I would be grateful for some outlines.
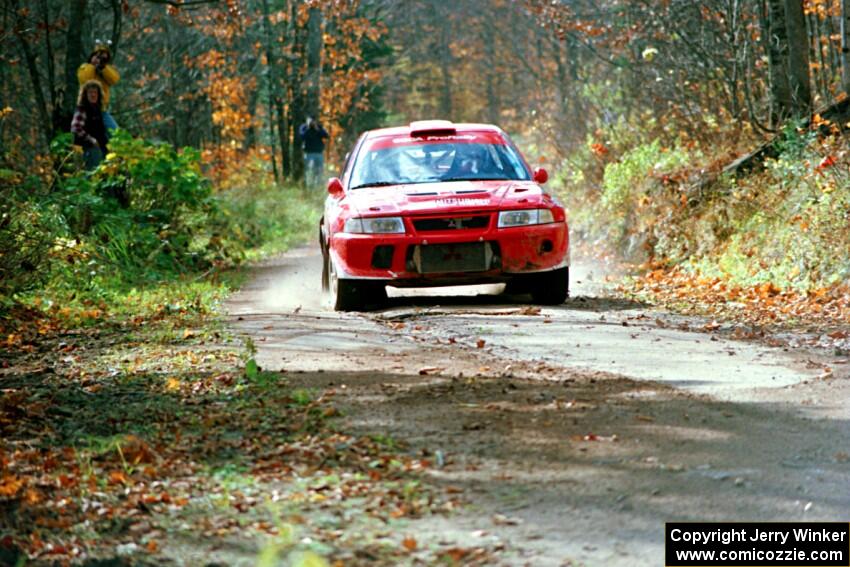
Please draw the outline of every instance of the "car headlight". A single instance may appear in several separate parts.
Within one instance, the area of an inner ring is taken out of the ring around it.
[[[498,224],[499,228],[523,226],[552,223],[554,219],[552,212],[548,209],[527,209],[521,210],[503,211],[499,213]]]
[[[396,234],[405,233],[405,229],[403,221],[401,217],[377,217],[373,218],[350,218],[346,220],[344,227],[344,232],[349,233],[384,234]]]

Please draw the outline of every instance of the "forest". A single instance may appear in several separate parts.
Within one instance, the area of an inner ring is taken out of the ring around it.
[[[256,263],[313,240],[327,191],[307,184],[299,127],[313,116],[328,130],[325,173],[335,176],[362,131],[427,119],[499,125],[533,163],[551,173],[547,188],[566,204],[575,254],[613,265],[609,294],[706,319],[708,326],[740,322],[749,338],[771,330],[820,329],[835,342],[847,339],[850,306],[850,0],[231,0],[2,0],[0,31],[0,565],[71,564],[115,556],[113,565],[158,564],[157,556],[196,565],[192,551],[168,539],[171,530],[234,538],[246,526],[271,538],[248,555],[257,565],[399,564],[424,551],[410,534],[390,548],[310,522],[307,511],[276,512],[246,476],[280,473],[277,457],[292,456],[287,469],[325,475],[308,486],[287,485],[282,500],[315,503],[337,491],[360,491],[344,475],[364,475],[377,485],[362,492],[368,514],[387,522],[456,508],[453,491],[438,497],[414,476],[438,457],[413,457],[392,439],[334,431],[333,394],[286,386],[259,364],[256,344],[232,334],[223,305]],[[95,168],[71,128],[81,95],[81,68],[104,50],[120,77],[101,93],[117,126]],[[421,561],[488,565],[499,550],[445,545]],[[316,545],[305,545],[293,525],[313,525]],[[279,403],[282,424],[271,423],[266,404]],[[248,523],[232,518],[242,506],[257,511]],[[215,497],[199,505],[193,493],[199,486]],[[193,403],[208,404],[205,417],[185,411]],[[225,432],[228,420],[241,439]]]

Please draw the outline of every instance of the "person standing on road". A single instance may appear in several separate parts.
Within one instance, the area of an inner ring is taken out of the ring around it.
[[[80,90],[77,106],[71,124],[71,131],[75,137],[75,143],[83,147],[85,166],[87,170],[94,170],[103,159],[107,152],[107,145],[108,141],[104,120],[102,87],[98,81],[91,80],[85,83]]]
[[[110,99],[110,88],[116,84],[120,79],[119,73],[111,63],[111,51],[108,44],[98,41],[94,50],[91,54],[87,63],[83,63],[78,69],[77,76],[81,87],[91,81],[95,81],[100,84],[102,96],[102,112],[103,120],[108,136],[110,132],[118,128],[117,123],[107,110]]]
[[[323,182],[324,174],[324,156],[325,142],[329,137],[327,132],[318,121],[311,117],[307,117],[306,122],[299,127],[299,136],[302,142],[302,147],[304,152],[305,166],[305,180],[308,187],[313,187],[319,185]]]

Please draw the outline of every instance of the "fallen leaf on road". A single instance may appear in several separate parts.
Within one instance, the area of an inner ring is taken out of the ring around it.
[[[518,518],[512,518],[505,516],[501,514],[494,514],[492,517],[492,521],[497,525],[517,526],[521,524],[522,520]]]
[[[418,545],[416,539],[412,537],[408,536],[402,542],[403,547],[407,550],[411,552],[416,550]]]
[[[478,339],[477,343],[476,344],[479,349],[483,348],[485,346],[486,342],[484,339]]]
[[[591,433],[589,433],[583,436],[578,435],[570,437],[573,441],[596,442],[615,442],[619,440],[618,436],[616,434],[609,436],[601,436]]]
[[[459,562],[465,558],[470,553],[469,549],[458,548],[456,547],[447,550],[443,553],[455,562]]]

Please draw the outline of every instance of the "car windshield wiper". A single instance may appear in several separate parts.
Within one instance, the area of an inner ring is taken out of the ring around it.
[[[378,181],[374,182],[364,183],[351,188],[353,190],[362,188],[386,186],[397,185],[404,184],[396,181]]]

